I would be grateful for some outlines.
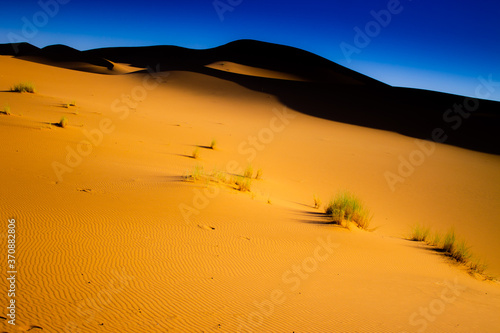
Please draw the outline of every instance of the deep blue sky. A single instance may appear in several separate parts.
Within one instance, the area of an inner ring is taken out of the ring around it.
[[[140,46],[164,44],[196,48],[214,47],[238,39],[248,38],[294,46],[310,51],[350,68],[392,85],[423,88],[476,97],[476,88],[480,83],[478,76],[500,82],[500,4],[499,0],[399,0],[382,1],[376,0],[310,1],[218,0],[219,4],[232,8],[219,16],[212,0],[139,1],[41,0],[42,3],[58,3],[58,12],[52,17],[44,13],[37,1],[3,1],[0,7],[3,15],[0,24],[0,43],[9,43],[14,35],[39,47],[57,43],[65,44],[81,50],[109,46]],[[386,10],[391,5],[392,12],[389,24],[373,24],[374,18],[369,12]],[[369,41],[359,40],[355,44],[355,27],[364,32],[367,25],[371,28]],[[340,45],[358,47],[348,60]],[[490,93],[489,99],[500,100],[500,83]],[[34,25],[38,31],[26,30],[26,21]]]

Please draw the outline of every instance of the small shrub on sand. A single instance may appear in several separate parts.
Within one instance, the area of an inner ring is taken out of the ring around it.
[[[239,191],[244,192],[250,191],[251,187],[251,179],[246,177],[237,176],[235,180],[235,183]]]
[[[28,82],[23,82],[25,83],[21,83],[14,85],[15,86],[11,87],[11,91],[16,92],[20,92],[35,93],[36,91],[35,87],[32,83]]]
[[[192,180],[197,180],[201,179],[204,174],[204,171],[203,166],[197,165],[194,166],[193,172],[191,176],[194,179]]]
[[[68,125],[68,120],[66,116],[63,116],[57,125],[62,128],[66,128]]]
[[[451,253],[453,252],[455,245],[455,234],[453,229],[450,229],[446,234],[444,238],[442,249],[444,252],[452,254]]]
[[[198,159],[199,157],[199,148],[197,147],[193,150],[192,155],[192,156],[194,159]]]
[[[211,149],[214,150],[216,149],[217,145],[217,141],[214,139],[212,139],[210,146]]]
[[[352,194],[348,192],[340,192],[329,202],[325,209],[326,213],[332,217],[334,222],[343,225],[344,221],[349,222],[355,222],[361,229],[367,229],[369,225],[371,218],[369,210],[365,208],[360,200]]]
[[[423,241],[439,250],[447,256],[466,266],[471,273],[477,273],[483,275],[487,265],[478,259],[473,259],[473,255],[465,240],[457,240],[453,229],[451,229],[445,234],[443,238],[439,232],[435,232],[432,238],[428,237],[430,232],[430,228],[417,225],[411,231],[410,240],[419,241]],[[485,276],[485,278],[490,278],[492,277]]]
[[[313,196],[314,204],[314,208],[319,209],[321,205],[321,200],[316,194]]]
[[[452,253],[450,253],[451,257],[461,263],[465,263],[469,260],[471,256],[470,249],[467,245],[465,241],[466,240],[462,240],[458,242],[454,249]]]
[[[426,242],[428,241],[428,237],[430,232],[430,228],[421,226],[422,225],[418,224],[414,226],[411,233],[410,239],[414,241],[422,241]]]
[[[3,108],[2,114],[3,112],[6,115],[11,115],[11,109],[9,105],[7,103]]]
[[[251,192],[251,187],[252,179],[239,175],[228,176],[226,172],[220,170],[214,169],[213,173],[205,172],[204,168],[200,165],[196,165],[191,173],[187,172],[183,177],[185,181],[204,181],[207,185],[216,183],[218,184],[222,184],[242,192]]]
[[[442,235],[438,232],[436,231],[434,234],[434,236],[430,242],[431,245],[438,247],[440,247],[442,238]]]
[[[248,165],[246,169],[245,168],[243,176],[247,178],[251,178],[250,179],[253,177],[253,167],[250,165]]]
[[[214,169],[214,170],[211,175],[211,176],[216,182],[223,183],[227,183],[227,174],[223,171]]]
[[[263,173],[262,169],[259,168],[256,172],[255,179],[260,180],[258,179],[262,179],[262,173]]]
[[[487,267],[487,264],[478,259],[477,259],[470,261],[468,265],[470,270],[470,271],[475,272],[479,274],[483,274]]]

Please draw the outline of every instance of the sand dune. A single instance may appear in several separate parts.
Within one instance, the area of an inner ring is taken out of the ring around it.
[[[414,223],[422,223],[444,231],[451,227],[468,241],[476,255],[489,263],[487,275],[500,275],[499,237],[500,156],[457,147],[470,133],[464,128],[450,144],[436,144],[428,156],[422,141],[390,131],[320,118],[326,100],[317,77],[307,77],[308,82],[291,82],[291,75],[305,77],[281,68],[272,69],[240,59],[201,59],[200,67],[224,60],[234,73],[192,68],[152,74],[134,72],[148,64],[109,57],[123,75],[97,75],[95,63],[88,72],[0,55],[0,108],[9,103],[11,115],[0,114],[0,151],[6,163],[0,177],[0,208],[2,219],[16,218],[19,271],[16,326],[8,325],[6,307],[0,314],[0,330],[10,332],[38,331],[57,332],[459,332],[498,332],[500,303],[499,283],[468,275],[467,270],[426,245],[404,239]],[[374,214],[371,232],[345,229],[330,223],[322,211],[312,208],[315,193],[325,202],[341,188],[358,194]],[[227,186],[182,180],[199,165],[207,172],[215,170],[239,173],[249,164],[263,172],[262,179],[253,181],[251,192],[242,193]],[[386,172],[398,173],[399,157],[407,158],[421,150],[425,160],[392,189],[385,179]],[[292,84],[299,84],[323,96],[305,112],[305,97],[296,109],[289,106],[298,100]],[[348,80],[339,90],[366,93],[373,86],[381,101],[389,96],[381,85],[368,81],[350,88]],[[11,85],[27,80],[36,84],[37,94],[8,92]],[[400,92],[395,100],[423,94],[442,104],[450,98],[423,92]],[[280,82],[276,91],[253,89],[256,83]],[[65,115],[70,123],[65,129],[54,125]],[[480,130],[484,124],[474,121],[471,131]],[[484,102],[486,114],[494,103]],[[217,150],[207,148],[215,138]],[[0,266],[6,267],[6,256],[1,256]],[[3,305],[8,301],[5,292],[0,298]],[[190,158],[197,147],[199,158]]]

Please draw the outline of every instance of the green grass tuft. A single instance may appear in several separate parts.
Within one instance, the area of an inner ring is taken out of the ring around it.
[[[68,120],[66,116],[63,116],[57,125],[62,128],[66,128],[68,125]]]
[[[438,232],[436,231],[434,234],[434,236],[430,242],[430,244],[439,248],[441,244],[442,239],[442,235]]]
[[[314,204],[314,208],[319,209],[321,205],[321,203],[322,203],[320,198],[315,194],[313,196]]]
[[[250,178],[250,180],[253,176],[253,167],[250,165],[248,165],[246,169],[244,171],[243,177]]]
[[[199,148],[197,147],[193,150],[192,155],[192,156],[194,159],[198,159],[199,157]]]
[[[487,264],[478,259],[473,259],[475,260],[471,260],[468,265],[470,271],[475,272],[479,274],[483,274],[487,267]]]
[[[16,92],[20,92],[35,93],[36,91],[36,89],[33,83],[28,82],[24,82],[14,85],[15,86],[11,87],[11,91]]]
[[[413,227],[411,234],[410,239],[414,241],[422,241],[427,242],[430,231],[430,227],[424,227],[419,224],[418,224]]]
[[[442,249],[445,252],[450,254],[453,253],[455,246],[455,241],[456,239],[455,234],[453,229],[450,229],[446,234],[444,238]]]
[[[214,150],[216,149],[217,145],[217,141],[214,139],[212,139],[210,146],[211,149]]]
[[[466,265],[470,273],[477,273],[482,275],[487,279],[492,277],[485,276],[484,272],[487,267],[486,264],[477,259],[473,259],[473,255],[465,240],[457,240],[455,233],[453,228],[448,231],[443,238],[439,232],[435,232],[433,238],[428,237],[430,233],[430,228],[417,225],[412,228],[410,240],[423,241],[439,250],[444,254],[462,264]]]
[[[360,228],[367,229],[369,225],[371,218],[369,210],[364,207],[362,202],[354,195],[349,192],[345,191],[337,194],[328,204],[325,209],[326,213],[331,216],[336,223],[342,225],[346,222],[355,222]]]
[[[11,110],[10,105],[6,104],[6,106],[5,104],[2,112],[3,113],[6,115],[11,115]]]
[[[193,179],[194,180],[200,180],[204,174],[204,171],[203,166],[199,165],[195,165],[193,172],[191,176]]]
[[[242,192],[246,192],[251,190],[251,178],[239,176],[237,176],[235,180],[235,185],[236,185],[238,190]]]
[[[461,263],[466,263],[471,257],[470,249],[467,245],[465,241],[466,240],[460,240],[462,241],[458,242],[450,256],[456,260]]]

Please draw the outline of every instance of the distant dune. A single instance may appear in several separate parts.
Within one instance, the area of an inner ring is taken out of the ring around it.
[[[40,49],[29,44],[0,45],[0,153],[4,162],[0,178],[0,214],[5,228],[0,233],[6,239],[8,218],[17,220],[17,265],[16,326],[9,324],[7,292],[1,293],[0,331],[11,332],[465,332],[498,332],[500,325],[500,223],[499,103],[416,89],[392,87],[303,50],[245,39],[208,50],[193,50],[172,46],[109,48],[80,51],[59,44]],[[413,226],[418,223],[443,233],[451,229],[470,246],[472,254],[490,265],[482,275],[471,272],[434,247],[407,239]],[[343,189],[358,195],[373,215],[369,231],[339,226],[323,210],[332,196]],[[17,84],[35,88],[35,94],[10,91]],[[6,253],[0,256],[0,267],[8,267]]]
[[[449,133],[444,143],[487,153],[500,154],[496,131],[500,126],[500,103],[477,99],[478,110],[473,112],[464,111],[464,97],[455,95],[422,90],[392,87],[341,66],[311,53],[291,47],[249,40],[240,40],[213,49],[199,50],[170,46],[108,48],[80,51],[61,45],[50,46],[40,49],[25,43],[18,47],[18,57],[68,68],[107,74],[123,74],[131,71],[113,71],[114,63],[124,63],[139,68],[149,68],[162,71],[179,70],[200,73],[237,83],[247,88],[276,96],[284,105],[304,113],[322,118],[355,125],[391,131],[417,138],[431,140],[434,129],[440,128]],[[248,71],[222,69],[212,64],[223,61],[251,68],[260,71],[249,78]],[[0,45],[0,54],[9,55],[15,54],[10,44]],[[281,73],[280,76],[262,74],[263,69],[269,72]]]

